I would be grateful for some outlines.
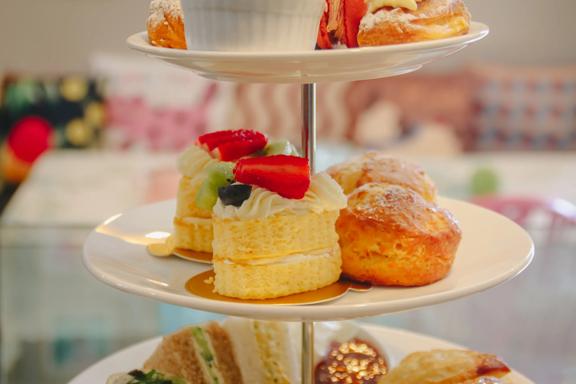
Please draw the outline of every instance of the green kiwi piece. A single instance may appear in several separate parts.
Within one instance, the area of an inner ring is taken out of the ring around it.
[[[288,155],[299,156],[298,152],[294,146],[288,141],[284,140],[285,141],[280,141],[269,143],[265,149],[265,155],[269,156],[276,155]]]
[[[234,164],[227,162],[219,162],[219,163],[212,165],[205,170],[206,178],[200,187],[196,195],[195,202],[197,207],[207,210],[211,210],[217,202],[218,196],[218,190],[223,187],[226,187],[234,181],[234,176],[233,172]]]

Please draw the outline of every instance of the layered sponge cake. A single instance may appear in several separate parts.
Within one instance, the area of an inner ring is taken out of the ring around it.
[[[208,152],[196,145],[193,145],[184,152],[181,156],[178,163],[178,169],[182,176],[179,185],[177,199],[177,208],[173,223],[174,225],[174,237],[176,247],[201,252],[212,252],[212,230],[211,211],[197,206],[196,201],[196,196],[202,184],[206,178],[205,171],[219,162],[212,158]]]
[[[212,208],[216,201],[218,188],[227,184],[232,176],[232,171],[235,161],[244,156],[250,155],[264,149],[267,144],[267,138],[261,133],[248,130],[231,130],[211,133],[200,136],[194,145],[190,146],[181,156],[178,163],[178,168],[182,176],[179,185],[177,199],[177,207],[174,219],[174,239],[176,248],[201,252],[212,252],[213,233],[212,228]]]
[[[341,272],[341,260],[335,224],[340,210],[346,206],[346,198],[340,187],[329,175],[322,173],[311,177],[307,158],[279,155],[261,158],[243,159],[238,162],[234,170],[235,182],[223,191],[213,210],[215,291],[222,295],[244,299],[263,299],[280,297],[313,290],[329,285],[338,280]],[[244,190],[241,201],[232,199],[240,190]]]

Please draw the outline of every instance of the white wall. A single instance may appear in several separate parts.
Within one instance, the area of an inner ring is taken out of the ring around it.
[[[147,12],[148,0],[0,0],[0,69],[14,69],[31,72],[85,71],[91,51],[100,51],[130,54],[124,43],[125,37],[134,32],[143,30]],[[530,64],[576,64],[576,0],[466,0],[475,19],[490,24],[493,32],[490,38],[450,59],[434,65],[436,69],[450,67],[472,61]]]

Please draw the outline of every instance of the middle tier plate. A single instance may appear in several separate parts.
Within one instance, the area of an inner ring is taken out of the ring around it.
[[[368,292],[350,292],[338,300],[323,304],[287,306],[223,302],[194,296],[186,291],[185,284],[194,275],[207,270],[211,267],[175,258],[161,259],[148,255],[146,245],[163,234],[172,230],[172,216],[175,209],[175,200],[140,207],[126,213],[112,217],[99,226],[89,235],[84,248],[84,263],[91,272],[102,281],[119,289],[173,304],[205,311],[253,318],[289,321],[318,320],[339,320],[378,315],[406,310],[451,300],[490,288],[516,276],[530,264],[534,254],[533,242],[527,233],[515,223],[500,215],[471,204],[441,197],[439,205],[450,210],[460,222],[463,238],[450,276],[439,282],[425,287],[407,288],[376,287]]]

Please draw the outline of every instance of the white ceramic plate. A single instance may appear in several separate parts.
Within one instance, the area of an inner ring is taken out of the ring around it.
[[[379,341],[379,345],[384,347],[390,366],[394,367],[408,354],[413,352],[434,349],[461,349],[462,347],[445,341],[422,335],[405,331],[366,325],[361,327],[375,339]],[[133,346],[110,356],[89,368],[72,380],[69,384],[104,384],[111,374],[129,371],[138,367],[148,358],[159,343],[161,338],[157,338]],[[508,376],[514,384],[534,384],[533,382],[516,372],[514,372]]]
[[[515,223],[500,215],[468,203],[442,198],[439,204],[450,210],[460,222],[464,235],[452,270],[449,276],[440,282],[427,286],[415,288],[377,288],[361,293],[349,293],[341,299],[326,304],[286,306],[222,302],[190,295],[185,289],[185,283],[191,277],[210,268],[206,265],[190,262],[177,258],[161,259],[150,256],[144,247],[163,231],[170,232],[175,204],[174,200],[141,207],[110,219],[98,227],[89,235],[84,248],[84,263],[97,278],[119,289],[173,304],[205,311],[254,318],[289,321],[312,320],[343,320],[401,311],[451,300],[487,289],[514,277],[528,266],[534,255],[533,242],[526,232]]]
[[[127,39],[128,46],[138,51],[176,65],[190,69],[207,78],[240,82],[313,83],[314,82],[364,80],[387,77],[408,73],[420,69],[423,65],[440,58],[450,55],[483,38],[489,33],[489,28],[485,24],[473,22],[469,33],[462,36],[438,40],[398,45],[349,49],[314,51],[280,52],[227,52],[182,50],[156,47],[149,44],[146,32],[136,33]]]

